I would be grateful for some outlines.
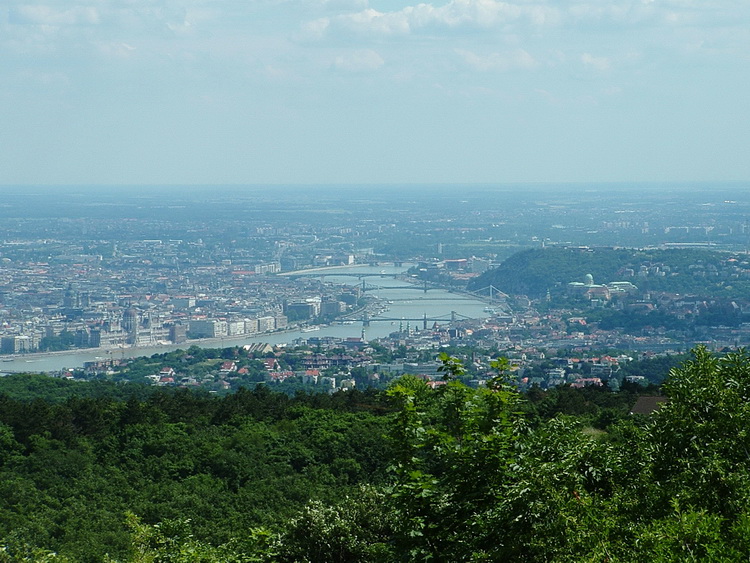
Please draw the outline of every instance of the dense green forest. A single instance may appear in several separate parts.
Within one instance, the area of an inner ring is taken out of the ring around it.
[[[443,357],[446,383],[433,389],[422,379],[404,375],[384,391],[288,396],[259,386],[222,397],[199,392],[110,383],[66,383],[39,376],[13,376],[0,380],[0,561],[118,561],[122,562],[267,561],[735,561],[750,557],[750,405],[750,355],[743,351],[717,356],[698,348],[689,359],[671,371],[661,390],[670,399],[649,417],[628,414],[638,395],[636,386],[615,393],[599,388],[517,391],[506,382],[507,362],[496,361],[497,377],[478,390],[459,382],[465,370],[457,359]]]
[[[614,281],[633,281],[641,290],[664,291],[678,293],[695,293],[717,297],[750,297],[750,280],[741,276],[735,269],[742,263],[736,260],[728,263],[733,257],[726,253],[698,249],[640,250],[632,249],[547,247],[542,249],[525,250],[512,255],[497,268],[486,272],[470,283],[469,290],[480,289],[492,285],[509,294],[522,294],[534,298],[542,298],[548,290],[563,289],[568,282],[575,281],[583,282],[586,274],[592,274],[595,283],[608,283]],[[637,275],[642,266],[660,269],[643,276]],[[630,269],[637,277],[625,273]]]
[[[215,546],[239,538],[255,526],[274,526],[291,518],[312,498],[329,503],[341,498],[355,485],[384,483],[387,459],[385,396],[356,392],[337,395],[299,395],[293,399],[260,386],[252,391],[241,390],[222,399],[190,391],[169,391],[141,386],[94,383],[69,384],[37,376],[14,376],[1,382],[20,398],[0,395],[0,499],[0,534],[8,552],[17,557],[34,546],[59,552],[75,561],[101,561],[107,553],[116,558],[126,557],[130,543],[125,514],[132,512],[145,523],[190,521],[190,534]],[[79,386],[80,395],[69,396],[70,384]],[[25,388],[34,388],[37,398],[31,399]]]

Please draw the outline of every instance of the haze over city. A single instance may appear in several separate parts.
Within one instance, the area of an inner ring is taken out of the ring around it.
[[[738,181],[750,177],[746,148],[750,140],[746,95],[750,80],[750,4],[734,0],[703,4],[679,1],[555,2],[534,1],[452,0],[407,4],[384,0],[227,1],[29,2],[9,0],[0,12],[0,185],[59,184],[184,184],[682,181]]]

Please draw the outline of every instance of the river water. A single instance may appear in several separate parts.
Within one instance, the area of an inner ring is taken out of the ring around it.
[[[388,310],[370,318],[370,325],[365,327],[358,321],[321,327],[314,331],[293,330],[250,337],[238,337],[192,341],[186,344],[138,348],[127,348],[108,351],[104,349],[91,349],[41,354],[31,354],[2,360],[0,372],[44,372],[83,367],[84,362],[113,357],[122,358],[146,356],[188,347],[193,344],[208,347],[225,347],[260,342],[272,344],[288,344],[296,339],[327,336],[343,338],[361,336],[364,327],[367,340],[383,337],[399,329],[399,325],[422,328],[424,315],[431,319],[438,319],[440,325],[450,321],[452,312],[456,313],[458,318],[481,318],[489,316],[484,302],[439,289],[430,289],[426,292],[418,285],[412,286],[404,281],[390,276],[404,272],[407,266],[380,265],[376,266],[357,266],[318,270],[326,274],[324,282],[353,285],[361,284],[363,279],[370,288],[368,292],[387,303]],[[377,276],[358,279],[357,274],[383,274]],[[434,320],[428,320],[428,326],[432,326]]]

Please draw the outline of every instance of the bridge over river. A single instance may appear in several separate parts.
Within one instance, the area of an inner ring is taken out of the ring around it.
[[[369,326],[373,322],[422,322],[425,330],[428,322],[436,322],[440,323],[455,322],[462,319],[470,319],[474,317],[462,314],[452,310],[449,315],[433,316],[428,316],[426,312],[420,317],[409,317],[403,316],[401,317],[371,316],[365,312],[365,314],[345,316],[341,319],[361,322],[363,326]]]
[[[445,291],[492,303],[503,302],[509,297],[497,288],[491,285],[477,290],[471,291],[449,287],[429,280],[419,280],[413,277],[404,275],[404,272],[380,270],[380,272],[352,271],[352,267],[340,266],[288,272],[279,275],[293,278],[320,278],[323,282],[326,277],[348,277],[358,279],[361,291],[368,292],[383,290],[421,290],[424,294],[431,290],[436,291]],[[366,281],[372,278],[394,279],[406,281],[405,285],[379,285]]]

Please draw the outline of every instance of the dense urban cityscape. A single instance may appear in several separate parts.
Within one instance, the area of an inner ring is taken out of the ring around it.
[[[296,363],[297,371],[271,366],[260,380],[317,384],[319,379],[332,389],[353,386],[352,368],[370,371],[360,384],[377,384],[407,370],[438,380],[436,355],[447,346],[474,349],[473,382],[482,383],[494,353],[509,357],[520,386],[622,383],[621,365],[636,358],[684,352],[699,343],[717,349],[750,343],[750,296],[743,284],[750,280],[748,202],[741,189],[683,189],[679,204],[668,186],[646,186],[639,191],[581,186],[563,195],[540,188],[523,195],[472,188],[456,196],[450,188],[393,193],[392,188],[344,189],[281,189],[273,199],[255,192],[160,189],[118,195],[81,187],[78,192],[8,194],[3,208],[1,346],[8,369],[15,359],[39,352],[101,350],[83,365],[69,364],[63,375],[118,373],[141,348],[242,345],[252,352],[276,350],[292,359],[295,347],[314,347],[319,353]],[[595,262],[561,280],[551,277],[529,288],[493,282],[492,273],[508,258],[538,251],[547,258],[560,250],[596,256]],[[206,386],[224,391],[249,381],[217,365],[213,376],[200,381],[188,374],[148,374],[156,384]],[[661,253],[635,256],[610,279],[595,279],[591,272],[618,248]],[[431,291],[439,291],[452,308],[436,313]],[[375,348],[390,351],[389,362],[374,352]],[[472,303],[473,314],[467,316],[464,303]],[[687,280],[676,289],[669,280]],[[402,315],[387,312],[401,304]],[[402,351],[394,364],[392,352]]]

